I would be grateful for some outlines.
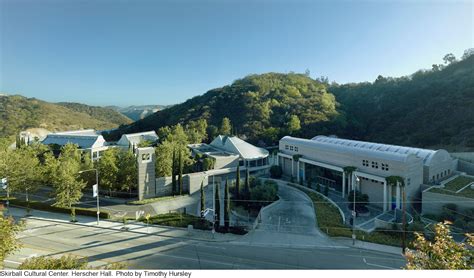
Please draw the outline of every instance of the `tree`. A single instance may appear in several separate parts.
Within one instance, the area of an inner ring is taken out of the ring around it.
[[[4,217],[0,210],[0,269],[3,269],[3,264],[6,257],[21,248],[21,243],[17,237],[18,233],[19,233],[23,230],[24,226],[23,222],[15,223],[15,220],[11,217]]]
[[[179,154],[178,170],[179,172],[178,181],[178,185],[179,195],[182,195],[183,193],[183,155],[180,149]]]
[[[135,156],[130,148],[129,150],[121,150],[117,152],[117,166],[119,170],[117,174],[117,182],[120,187],[120,190],[131,192],[132,190],[137,188],[138,176],[138,170],[137,161]]]
[[[300,120],[297,115],[291,115],[287,124],[287,129],[289,134],[293,134],[297,132],[301,129],[301,124]]]
[[[18,269],[23,270],[32,270],[30,269],[39,270],[85,270],[89,268],[88,263],[86,259],[82,259],[76,256],[70,255],[64,255],[58,258],[43,256],[34,257],[26,259],[19,267]]]
[[[443,59],[444,63],[446,64],[450,64],[456,61],[456,57],[451,53],[447,54],[443,57]]]
[[[281,166],[277,165],[274,165],[270,167],[270,174],[271,178],[277,178],[275,179],[281,178],[282,175],[282,173],[283,175]]]
[[[238,200],[240,200],[240,165],[238,165],[236,171],[236,175],[235,190],[236,194],[235,198]]]
[[[472,269],[474,265],[474,243],[472,235],[468,235],[469,238],[467,244],[455,242],[450,234],[449,224],[445,223],[438,223],[435,227],[435,234],[433,242],[426,240],[422,234],[415,232],[416,238],[413,243],[415,250],[408,250],[406,254],[407,262],[406,269],[449,269],[453,270],[468,269]]]
[[[176,172],[176,153],[175,149],[173,149],[172,162],[172,168],[171,172],[172,178],[172,193],[173,195],[177,193],[177,189]]]
[[[324,191],[324,195],[327,196],[328,196],[329,192],[329,185],[325,185]]]
[[[100,159],[96,162],[98,171],[100,172],[99,179],[99,183],[101,187],[109,190],[109,195],[112,195],[112,191],[116,189],[118,182],[117,178],[119,170],[117,160],[117,149],[111,148],[105,151]]]
[[[249,171],[247,168],[246,173],[244,189],[244,196],[245,200],[249,200],[250,198],[250,178]]]
[[[82,198],[82,190],[86,184],[79,176],[80,166],[80,156],[77,155],[78,150],[76,145],[66,144],[62,149],[62,151],[55,169],[52,169],[53,171],[52,183],[54,188],[55,203],[53,204],[56,206],[69,208],[71,211],[71,220],[75,222],[75,211],[72,205],[76,203]]]
[[[200,119],[196,121],[190,121],[186,126],[186,133],[188,137],[188,142],[192,144],[198,143],[202,143],[203,141],[207,139],[207,129],[208,125],[206,119]]]
[[[205,204],[205,195],[203,181],[201,182],[200,191],[200,204],[201,218],[204,218],[204,210],[206,209]]]
[[[224,203],[224,224],[226,231],[229,229],[230,223],[230,203],[229,186],[227,178],[226,180],[225,186]]]
[[[470,48],[465,50],[463,55],[461,59],[464,60],[473,55],[474,55],[474,48]]]
[[[220,188],[220,184],[219,182],[215,189],[215,197],[214,195],[215,203],[215,215],[216,219],[215,223],[217,228],[219,228],[220,224],[220,192],[219,194]]]
[[[222,120],[220,131],[221,136],[222,135],[226,135],[229,136],[231,135],[231,131],[232,127],[231,126],[231,122],[229,118],[225,117]]]

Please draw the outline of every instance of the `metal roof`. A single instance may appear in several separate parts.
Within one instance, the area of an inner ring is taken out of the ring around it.
[[[212,146],[219,149],[229,152],[238,154],[244,159],[255,159],[264,158],[268,156],[269,152],[262,148],[257,147],[235,136],[226,136],[220,135],[214,139],[210,144]]]
[[[78,145],[82,149],[87,149],[91,148],[105,145],[105,141],[103,137],[95,132],[94,130],[80,130],[76,131],[72,131],[52,133],[48,134],[46,138],[41,142],[46,145],[55,144],[62,146],[70,143]]]
[[[118,142],[119,145],[124,145],[133,144],[137,144],[143,141],[157,141],[159,138],[156,133],[155,131],[149,131],[145,132],[136,133],[128,134],[124,134]]]

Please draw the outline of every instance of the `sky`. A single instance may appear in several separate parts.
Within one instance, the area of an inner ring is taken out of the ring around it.
[[[441,63],[445,54],[452,53],[459,58],[465,49],[474,47],[474,1],[306,1],[274,0],[237,1],[221,0],[206,1],[192,0],[134,1],[90,0],[74,1],[52,0],[0,0],[0,92],[27,96],[54,102],[64,101],[79,102],[94,105],[111,105],[176,104],[214,88],[225,86],[249,74],[271,72],[304,72],[308,69],[313,78],[324,76],[339,83],[373,81],[379,75],[396,77],[410,74],[422,68],[431,68],[432,63]]]

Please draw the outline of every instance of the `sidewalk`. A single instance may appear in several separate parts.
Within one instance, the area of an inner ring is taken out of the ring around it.
[[[197,230],[198,229],[189,230],[186,228],[171,227],[167,226],[151,225],[147,227],[146,223],[128,221],[130,222],[125,226],[129,229],[123,231],[124,223],[107,220],[100,220],[100,225],[97,227],[97,219],[93,217],[81,216],[75,216],[78,222],[72,223],[70,221],[70,215],[44,211],[35,210],[31,210],[30,215],[31,216],[25,217],[26,211],[27,210],[14,207],[10,207],[10,214],[16,218],[20,218],[25,220],[32,219],[51,221],[67,224],[85,226],[104,229],[115,230],[131,233],[137,233],[145,235],[155,235],[165,237],[214,242],[226,242],[235,240],[240,238],[240,235],[215,233],[214,236],[211,231]]]
[[[344,245],[350,247],[363,249],[388,253],[399,255],[403,254],[402,253],[401,247],[397,247],[393,246],[378,244],[364,241],[356,240],[354,246],[352,239],[348,238],[339,237],[335,238],[331,238],[335,241],[342,245]]]

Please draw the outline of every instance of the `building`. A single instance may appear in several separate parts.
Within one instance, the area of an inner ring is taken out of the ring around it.
[[[401,207],[401,191],[400,186],[387,185],[386,178],[390,176],[401,176],[404,180],[407,201],[413,201],[420,198],[421,184],[434,184],[452,175],[455,168],[455,161],[446,150],[432,150],[391,145],[343,139],[323,136],[316,136],[310,140],[286,136],[281,139],[279,143],[278,163],[282,168],[284,175],[295,177],[299,181],[310,181],[329,186],[333,190],[340,192],[343,198],[355,186],[363,193],[368,195],[370,203],[386,211]],[[348,179],[348,172],[344,171],[344,167],[356,167],[356,170],[351,173],[352,179]],[[360,178],[359,183],[356,185],[356,177]]]
[[[237,167],[237,165],[247,168],[252,172],[260,171],[264,171],[269,168],[268,158],[269,154],[267,150],[255,146],[235,136],[227,136],[219,135],[209,144],[193,144],[189,146],[194,154],[200,154],[206,156],[211,157],[215,160],[214,169],[219,169]]]
[[[136,149],[141,143],[145,142],[149,142],[153,144],[159,139],[155,131],[149,131],[147,132],[136,133],[130,134],[126,134],[122,135],[120,139],[117,143],[118,146],[124,148],[131,148]]]
[[[98,159],[101,155],[108,147],[103,137],[94,130],[90,129],[86,130],[81,130],[62,132],[52,133],[48,134],[41,144],[50,145],[55,145],[61,147],[69,143],[76,144],[78,148],[86,152],[90,153],[92,160]]]

